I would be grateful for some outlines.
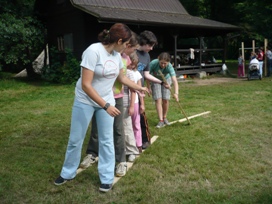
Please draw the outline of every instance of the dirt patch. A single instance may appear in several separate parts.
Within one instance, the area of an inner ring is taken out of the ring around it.
[[[246,78],[239,78],[223,77],[213,77],[214,78],[197,79],[199,78],[189,79],[185,79],[184,82],[193,82],[193,84],[202,86],[209,85],[219,84],[226,83],[235,83],[240,81],[244,81],[248,79]]]

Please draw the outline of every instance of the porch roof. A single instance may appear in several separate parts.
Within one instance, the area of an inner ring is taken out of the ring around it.
[[[99,22],[120,22],[139,25],[170,27],[180,28],[184,35],[199,36],[222,34],[238,31],[239,27],[225,23],[193,16],[189,15],[188,13],[182,5],[179,0],[116,0],[70,0],[73,6],[96,17]]]

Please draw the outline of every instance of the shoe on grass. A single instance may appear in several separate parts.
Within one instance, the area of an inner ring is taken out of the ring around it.
[[[136,158],[137,157],[133,154],[131,154],[130,156],[129,154],[128,161],[130,162],[134,162]]]
[[[112,184],[101,184],[99,188],[100,191],[103,192],[107,192],[111,190],[112,188]]]
[[[54,184],[58,186],[63,184],[67,182],[68,181],[73,180],[71,179],[65,179],[60,176],[54,181]]]
[[[156,128],[160,128],[164,126],[164,122],[160,121],[159,122],[156,127]]]
[[[166,125],[170,125],[169,120],[168,122],[167,118],[164,119],[164,124]]]
[[[127,166],[126,162],[120,162],[116,167],[116,172],[115,173],[117,177],[120,177],[125,176],[127,170]]]
[[[85,169],[92,165],[92,164],[96,162],[96,156],[95,158],[92,154],[88,154],[83,160],[80,165],[81,168]]]
[[[150,142],[144,142],[142,146],[142,149],[146,149],[150,146]]]

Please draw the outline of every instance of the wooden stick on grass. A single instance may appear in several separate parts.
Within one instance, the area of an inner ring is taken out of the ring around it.
[[[179,102],[178,100],[177,102],[179,106],[179,107],[186,118],[189,124],[191,125],[191,123],[183,109],[180,103]],[[162,78],[164,83],[168,85],[168,84],[164,76],[160,70],[158,70],[158,71]],[[169,85],[169,89],[170,91],[172,96],[174,96],[174,95],[170,86]]]

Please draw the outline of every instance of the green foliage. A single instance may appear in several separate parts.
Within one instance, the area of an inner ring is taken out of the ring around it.
[[[241,32],[239,32],[239,37],[229,39],[228,43],[230,51],[229,57],[236,58],[238,53],[231,54],[241,46],[241,42],[245,42],[245,44],[250,46],[253,39],[255,40],[257,46],[263,46],[264,38],[268,39],[268,43],[269,41],[272,46],[272,14],[272,7],[271,0],[254,1],[248,0],[226,0],[222,1],[210,0],[179,0],[188,12],[189,14],[205,18],[235,25],[241,28]]]
[[[9,67],[15,67],[15,69],[22,70],[24,65],[31,63],[38,55],[41,52],[44,41],[44,29],[40,22],[36,18],[33,12],[33,8],[34,0],[24,1],[15,1],[1,0],[0,19],[0,65],[9,65]]]
[[[80,75],[80,63],[73,54],[71,50],[66,50],[66,53],[60,52],[55,48],[54,47],[50,49],[50,65],[44,67],[42,71],[42,78],[48,81],[56,83],[67,84],[75,83],[78,79]]]
[[[272,23],[271,25],[272,17],[271,15],[272,11],[272,6],[271,1],[267,0],[259,1],[253,1],[245,0],[245,1],[238,3],[237,2],[236,9],[242,13],[242,14],[238,24],[239,25],[243,27],[244,35],[257,40],[258,41],[262,43],[263,42],[263,38],[268,38],[270,42],[271,40],[272,42]]]
[[[14,76],[13,75],[12,73],[5,72],[1,72],[1,69],[0,71],[0,80],[3,80],[10,79]]]

